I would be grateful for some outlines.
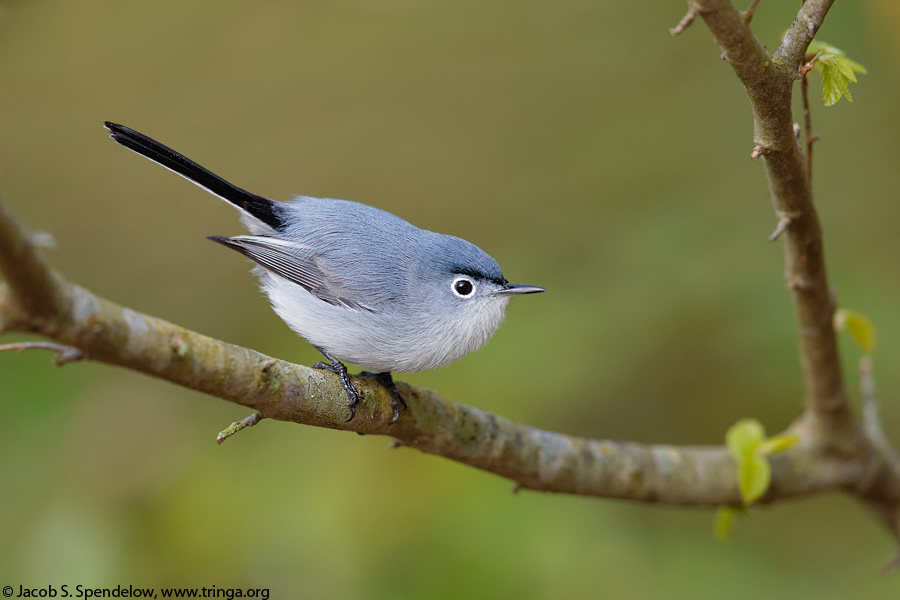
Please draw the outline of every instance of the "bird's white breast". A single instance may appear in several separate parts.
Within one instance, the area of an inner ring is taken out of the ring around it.
[[[384,307],[373,312],[362,309],[330,304],[317,298],[303,288],[265,271],[261,276],[262,287],[269,297],[274,310],[293,330],[315,346],[324,350],[339,360],[356,364],[364,369],[377,372],[414,372],[446,366],[480,347],[488,341],[503,320],[508,297],[494,296],[480,299],[480,303],[461,313],[445,313],[437,315],[420,307]]]

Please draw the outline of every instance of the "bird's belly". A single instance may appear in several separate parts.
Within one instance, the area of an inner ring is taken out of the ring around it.
[[[313,345],[341,361],[355,364],[366,370],[377,372],[414,372],[446,366],[483,345],[491,336],[502,321],[504,303],[494,315],[483,322],[467,325],[430,320],[427,325],[407,315],[392,316],[389,311],[373,311],[330,304],[317,298],[302,288],[277,277],[269,277],[262,283],[275,311],[289,327]]]

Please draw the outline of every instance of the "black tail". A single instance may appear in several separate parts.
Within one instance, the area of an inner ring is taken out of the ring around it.
[[[197,164],[179,153],[148,137],[128,127],[105,121],[104,125],[110,132],[110,137],[120,144],[184,177],[212,193],[242,209],[257,219],[276,229],[280,229],[284,222],[275,211],[276,202],[248,192],[232,184]]]

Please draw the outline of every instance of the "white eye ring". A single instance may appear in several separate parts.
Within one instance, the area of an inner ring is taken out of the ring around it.
[[[475,293],[475,284],[469,279],[465,277],[456,277],[451,284],[451,289],[455,295],[461,298],[469,298]]]

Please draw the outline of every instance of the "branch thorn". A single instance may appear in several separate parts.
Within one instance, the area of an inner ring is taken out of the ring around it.
[[[782,216],[779,220],[774,230],[767,239],[771,242],[775,242],[786,229],[792,220],[786,216]]]
[[[29,235],[29,242],[36,247],[47,248],[54,248],[56,245],[56,239],[51,233],[42,231],[32,231]]]

